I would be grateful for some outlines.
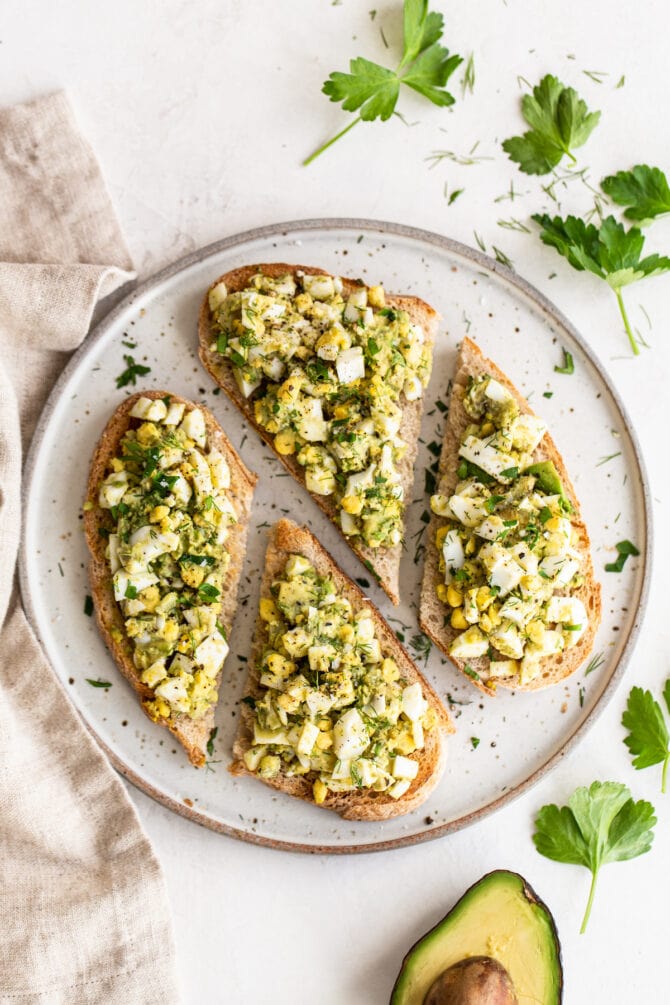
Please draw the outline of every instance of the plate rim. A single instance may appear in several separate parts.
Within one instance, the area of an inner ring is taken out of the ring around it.
[[[328,217],[289,220],[241,231],[192,251],[132,287],[86,336],[59,376],[49,394],[36,425],[26,456],[21,491],[22,526],[18,565],[18,575],[21,600],[31,628],[37,637],[48,660],[32,601],[27,562],[26,517],[37,462],[47,427],[69,379],[132,302],[179,273],[223,251],[254,240],[288,236],[293,231],[357,230],[380,234],[392,234],[429,244],[467,259],[489,272],[496,274],[518,289],[547,319],[564,328],[579,347],[607,388],[629,437],[638,471],[646,544],[643,552],[640,593],[633,621],[626,635],[621,654],[605,687],[586,717],[568,736],[559,749],[522,781],[487,804],[456,819],[413,834],[370,843],[333,845],[309,844],[263,836],[219,821],[157,789],[106,744],[71,699],[60,676],[52,670],[57,683],[88,731],[119,773],[141,791],[173,812],[214,832],[249,843],[278,850],[312,854],[342,855],[384,851],[427,842],[468,827],[514,801],[533,787],[561,761],[585,736],[610,702],[622,679],[635,647],[643,621],[650,588],[654,534],[649,476],[637,435],[625,405],[599,358],[568,318],[538,289],[513,270],[475,248],[436,232],[404,224],[367,218]]]

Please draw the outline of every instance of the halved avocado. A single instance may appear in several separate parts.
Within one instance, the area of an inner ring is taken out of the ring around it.
[[[520,1005],[558,1005],[562,1000],[563,979],[559,939],[551,913],[526,881],[516,873],[500,870],[487,874],[467,891],[445,918],[412,947],[405,958],[392,992],[391,1005],[421,1005],[437,977],[454,964],[467,958],[481,956],[496,959],[509,974]]]

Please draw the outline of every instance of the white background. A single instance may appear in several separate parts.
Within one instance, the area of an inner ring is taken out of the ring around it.
[[[8,1],[0,14],[0,94],[5,104],[67,86],[84,132],[98,154],[141,278],[199,245],[254,226],[303,216],[358,215],[415,224],[474,245],[474,232],[509,255],[519,272],[549,295],[587,337],[622,394],[645,450],[656,510],[655,578],[641,638],[623,684],[587,738],[547,779],[496,816],[440,841],[381,855],[341,858],[303,857],[244,845],[206,832],[129,789],[163,864],[173,908],[184,1001],[380,1005],[387,1000],[402,956],[411,943],[443,916],[467,886],[493,867],[520,870],[553,909],[563,945],[567,1001],[570,1005],[663,1001],[665,989],[667,868],[670,851],[670,796],[660,796],[660,768],[634,773],[622,742],[621,713],[633,682],[659,689],[670,672],[666,569],[670,539],[664,516],[669,484],[664,408],[669,393],[668,277],[648,280],[627,292],[632,322],[646,332],[652,348],[632,360],[613,299],[605,284],[572,270],[533,235],[502,229],[496,221],[554,208],[540,188],[542,181],[521,175],[501,152],[499,141],[521,131],[519,74],[535,84],[546,71],[577,87],[590,106],[602,110],[602,122],[578,158],[595,186],[603,175],[642,161],[670,169],[670,119],[666,113],[669,7],[661,0],[566,0],[562,4],[520,0],[450,0],[435,5],[447,15],[446,44],[463,55],[475,52],[476,90],[460,99],[461,68],[452,80],[458,102],[452,111],[437,109],[408,92],[399,103],[408,123],[362,124],[307,170],[299,161],[349,120],[319,92],[323,79],[357,54],[393,64],[400,38],[400,0],[215,0],[119,0],[109,3]],[[603,870],[588,933],[577,935],[589,885],[585,870],[544,861],[533,848],[532,817],[544,802],[564,802],[574,787],[597,778],[620,780],[656,805],[659,818],[655,846],[650,855]],[[578,180],[560,192],[563,212],[589,210],[593,195]],[[477,142],[476,154],[492,158],[467,167],[444,160],[431,171],[426,159],[435,149],[466,155]],[[654,224],[649,249],[670,253],[670,221]],[[512,182],[520,197],[495,203]],[[443,193],[466,189],[450,207]],[[597,84],[583,70],[606,72]]]

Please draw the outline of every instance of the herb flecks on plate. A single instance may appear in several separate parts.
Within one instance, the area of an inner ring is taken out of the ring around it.
[[[404,0],[403,15],[404,44],[402,58],[397,67],[392,70],[361,57],[351,58],[348,73],[338,71],[332,72],[321,90],[334,102],[341,102],[345,111],[358,112],[356,118],[332,138],[322,145],[302,163],[307,166],[361,121],[388,120],[395,112],[401,84],[406,85],[439,107],[451,106],[456,100],[446,88],[447,80],[462,62],[462,56],[450,53],[440,42],[443,33],[444,21],[442,14],[428,10],[428,0]]]

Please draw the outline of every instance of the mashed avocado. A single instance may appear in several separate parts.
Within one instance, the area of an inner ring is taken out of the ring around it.
[[[340,278],[298,273],[271,278],[258,273],[241,292],[229,293],[221,282],[209,294],[215,340],[210,347],[231,361],[239,388],[246,397],[253,395],[255,420],[273,437],[276,450],[283,456],[293,455],[304,471],[309,492],[335,497],[341,531],[371,547],[394,546],[402,540],[403,493],[398,465],[407,448],[400,434],[402,419],[401,402],[420,399],[430,376],[431,354],[421,328],[411,322],[407,312],[386,307],[383,286],[359,286],[345,299]]]
[[[458,484],[452,496],[437,494],[430,499],[433,512],[445,519],[435,536],[444,580],[436,586],[437,597],[448,607],[448,622],[458,632],[449,649],[453,657],[463,660],[489,656],[488,672],[478,674],[491,687],[499,679],[519,679],[523,684],[540,674],[541,660],[576,644],[588,627],[588,615],[581,599],[569,594],[581,584],[579,543],[570,516],[572,510],[552,461],[532,462],[532,457],[547,428],[538,417],[521,413],[512,394],[495,379],[487,375],[470,379],[462,404],[472,421],[464,431],[459,448]]]
[[[424,747],[424,732],[435,726],[435,715],[422,694],[421,684],[405,681],[394,658],[384,657],[371,615],[365,608],[356,613],[348,599],[337,593],[332,578],[320,576],[308,560],[297,554],[290,556],[281,575],[273,582],[271,596],[260,600],[260,615],[265,627],[265,642],[258,671],[262,695],[245,699],[253,709],[253,744],[243,758],[248,769],[262,777],[310,775],[315,803],[323,803],[329,791],[369,789],[399,798],[409,789],[420,765],[411,755]]]
[[[139,397],[129,414],[138,421],[122,438],[118,455],[110,461],[110,470],[100,486],[98,504],[109,512],[107,553],[115,599],[123,612],[125,631],[133,646],[133,660],[141,681],[154,693],[143,705],[154,719],[165,718],[176,712],[198,719],[217,699],[217,677],[228,651],[224,628],[217,620],[223,583],[230,559],[225,543],[236,514],[227,492],[230,486],[230,472],[223,454],[208,445],[204,416],[198,408],[186,412],[184,403]]]

